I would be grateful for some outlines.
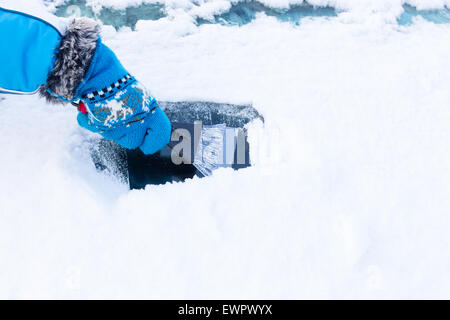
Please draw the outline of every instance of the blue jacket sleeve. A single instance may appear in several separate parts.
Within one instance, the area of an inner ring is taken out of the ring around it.
[[[20,12],[0,8],[0,92],[5,93],[22,93],[24,94],[36,92],[40,86],[45,84],[49,73],[53,66],[55,57],[54,52],[60,41],[61,35],[57,29],[49,23],[36,17]]]

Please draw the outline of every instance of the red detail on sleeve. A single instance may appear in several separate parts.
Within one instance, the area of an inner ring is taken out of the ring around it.
[[[79,112],[84,113],[88,113],[87,109],[85,105],[81,100],[79,103],[78,110]]]

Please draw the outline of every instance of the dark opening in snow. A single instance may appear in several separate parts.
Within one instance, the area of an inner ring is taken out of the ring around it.
[[[185,163],[174,163],[173,155],[180,143],[186,142],[186,135],[178,138],[172,134],[172,140],[169,145],[154,155],[144,155],[140,149],[130,150],[125,150],[113,142],[102,139],[92,147],[91,154],[97,170],[107,172],[117,177],[129,185],[131,189],[140,189],[149,184],[163,184],[167,182],[178,182],[195,176],[203,177],[220,167],[228,167],[236,170],[250,166],[250,147],[247,141],[244,126],[254,119],[264,120],[260,114],[250,105],[240,105],[205,102],[159,102],[161,108],[165,111],[172,123],[173,130],[182,130],[189,133],[189,146],[190,154],[184,154],[185,150],[180,153],[176,150],[176,155],[184,159],[190,159]],[[210,145],[211,137],[215,140],[214,144],[217,154],[211,154]],[[197,136],[194,132],[200,123],[200,129]]]

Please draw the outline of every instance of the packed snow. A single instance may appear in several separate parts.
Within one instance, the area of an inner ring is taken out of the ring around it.
[[[0,95],[0,298],[277,298],[449,298],[450,282],[450,137],[450,24],[435,24],[417,16],[408,27],[396,23],[405,2],[422,9],[443,9],[450,1],[313,0],[309,4],[330,5],[342,11],[335,17],[313,17],[296,26],[262,14],[245,26],[197,25],[190,14],[192,1],[170,1],[179,14],[154,21],[138,21],[135,30],[103,26],[103,41],[113,49],[131,74],[144,83],[160,101],[202,100],[231,103],[252,103],[265,118],[249,124],[252,167],[241,170],[220,169],[211,177],[129,191],[117,178],[96,171],[89,154],[89,144],[97,137],[77,126],[74,107],[49,105],[37,96]],[[28,12],[46,11],[49,16],[56,6],[52,1],[1,0],[0,6],[17,6],[23,2]],[[287,6],[292,0],[263,1],[273,7]],[[138,1],[110,3],[135,6]],[[99,6],[107,2],[91,0]]]

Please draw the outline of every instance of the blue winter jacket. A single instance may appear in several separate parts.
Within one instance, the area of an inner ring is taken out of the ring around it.
[[[52,25],[45,21],[27,14],[0,8],[0,60],[1,64],[0,75],[0,93],[24,93],[26,94],[35,93],[41,85],[45,85],[47,77],[52,69],[54,61],[54,53],[60,42],[62,36],[58,30]]]

